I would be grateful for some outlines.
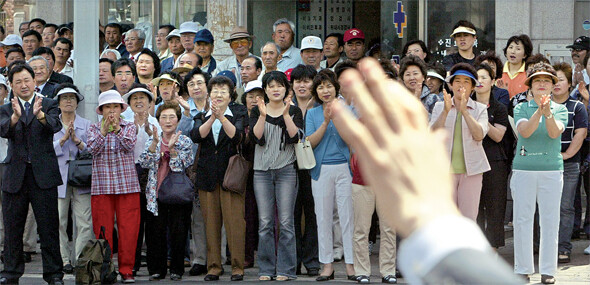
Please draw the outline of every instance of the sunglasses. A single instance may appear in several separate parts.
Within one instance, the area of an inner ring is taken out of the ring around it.
[[[248,46],[249,44],[249,39],[245,38],[240,39],[234,40],[230,42],[230,46],[233,48],[236,48],[240,46]]]

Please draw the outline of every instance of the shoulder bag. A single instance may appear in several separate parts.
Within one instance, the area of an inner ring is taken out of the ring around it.
[[[194,197],[195,197],[193,184],[189,178],[186,174],[185,171],[177,172],[170,171],[167,175],[162,182],[158,191],[158,200],[163,203],[167,204],[178,205],[188,204],[193,203]]]
[[[298,168],[301,170],[308,170],[314,168],[316,164],[314,153],[311,144],[307,138],[304,138],[302,132],[300,132],[300,138],[299,142],[295,146],[295,153],[296,155]]]
[[[222,188],[228,191],[234,192],[238,194],[244,194],[246,189],[249,172],[253,164],[245,159],[240,151],[241,141],[237,148],[237,154],[230,157],[227,169],[226,170],[223,181]]]
[[[75,161],[70,159],[68,169],[68,178],[67,185],[80,188],[85,187],[91,187],[92,165],[92,156],[86,149],[77,153]]]

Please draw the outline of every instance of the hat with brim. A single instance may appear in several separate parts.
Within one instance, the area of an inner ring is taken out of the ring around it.
[[[445,78],[436,72],[431,70],[430,69],[427,73],[427,77],[434,77],[438,79],[439,79],[444,82],[445,80]]]
[[[169,41],[169,39],[173,37],[177,37],[180,38],[180,33],[179,29],[175,29],[173,30],[166,36],[166,40]]]
[[[455,37],[453,36],[459,33],[465,33],[470,34],[475,36],[476,35],[476,31],[473,29],[467,27],[461,26],[460,26],[455,29],[454,28],[452,35],[451,33],[450,37]]]
[[[569,45],[565,47],[567,48],[583,50],[590,50],[590,38],[586,36],[581,36],[577,38],[572,45]]]
[[[11,35],[7,35],[4,40],[0,42],[0,46],[10,46],[17,45],[22,47],[22,40],[19,35],[13,34],[9,34]]]
[[[179,73],[188,72],[195,68],[191,65],[186,63],[184,65],[176,67],[177,68],[172,69],[173,72]]]
[[[148,90],[144,88],[139,87],[131,90],[122,97],[124,101],[130,103],[130,96],[136,93],[143,93],[147,95],[151,102],[155,100],[153,93]]]
[[[173,82],[177,84],[179,84],[179,83],[176,79],[172,78],[170,74],[166,73],[162,75],[159,77],[155,78],[150,82],[154,85],[152,86],[158,86],[160,81],[163,80],[168,80]]]
[[[188,22],[184,22],[180,25],[179,29],[179,33],[181,34],[188,33],[192,33],[196,34],[198,32],[199,28],[199,24],[195,22],[189,21]]]
[[[100,108],[104,105],[109,104],[121,104],[122,108],[121,107],[121,112],[125,111],[127,109],[128,105],[128,104],[124,102],[123,98],[121,96],[117,91],[113,90],[107,90],[109,91],[102,92],[99,96],[98,101],[98,105],[95,110],[97,114],[102,115],[103,115],[102,109]]]
[[[552,80],[553,84],[555,84],[558,80],[558,78],[553,74],[549,72],[545,71],[539,71],[532,74],[528,77],[527,78],[524,83],[525,85],[530,87],[531,80],[536,76],[544,75],[549,76]]]
[[[453,74],[447,77],[445,81],[449,84],[451,84],[453,78],[456,76],[462,75],[468,77],[473,80],[474,86],[479,86],[481,85],[478,80],[477,80],[473,74],[465,70],[461,69],[459,70],[458,70]]]
[[[247,93],[253,90],[258,89],[262,90],[262,81],[258,80],[254,80],[247,83],[245,88],[244,93]]]
[[[75,94],[78,99],[78,101],[83,101],[84,99],[84,97],[78,92],[75,89],[67,87],[62,89],[56,94],[54,99],[58,101],[59,103],[59,97],[64,94]]]
[[[249,34],[246,28],[242,26],[236,26],[232,31],[229,38],[224,40],[224,42],[229,43],[233,40],[236,39],[245,38],[254,39],[255,37]]]

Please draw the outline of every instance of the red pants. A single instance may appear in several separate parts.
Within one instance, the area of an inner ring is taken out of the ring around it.
[[[96,237],[99,237],[101,226],[104,226],[106,238],[112,248],[112,238],[115,214],[117,218],[118,234],[118,265],[120,274],[132,274],[132,269],[135,262],[135,254],[139,229],[140,217],[140,193],[131,193],[133,194],[109,195],[93,195],[91,198],[91,203],[93,227]]]

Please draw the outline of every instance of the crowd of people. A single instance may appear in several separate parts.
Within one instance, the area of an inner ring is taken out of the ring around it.
[[[346,74],[360,70],[359,61],[365,57],[377,58],[388,82],[399,81],[420,103],[420,112],[432,131],[446,130],[444,144],[448,168],[454,201],[462,216],[478,223],[493,250],[504,246],[504,225],[510,223],[514,226],[514,272],[526,280],[534,272],[533,251],[539,250],[542,284],[554,284],[558,263],[570,263],[572,236],[583,232],[590,237],[590,215],[586,201],[586,216],[582,220],[581,191],[590,192],[588,119],[590,38],[581,35],[570,46],[573,64],[551,62],[541,54],[533,54],[533,46],[527,34],[509,38],[504,50],[505,64],[493,51],[481,52],[476,49],[477,29],[470,21],[458,21],[451,34],[459,49],[436,63],[423,40],[408,41],[399,64],[385,58],[377,45],[367,50],[365,34],[358,27],[321,37],[305,36],[296,48],[294,23],[279,18],[272,27],[272,40],[263,45],[258,56],[252,53],[253,37],[246,27],[235,27],[221,45],[228,45],[234,54],[220,61],[212,56],[217,39],[197,22],[186,22],[177,27],[163,24],[155,33],[156,50],[147,49],[146,35],[142,30],[111,22],[100,29],[99,88],[97,118],[84,118],[75,112],[85,97],[73,83],[74,45],[72,24],[58,26],[37,18],[21,24],[20,34],[5,35],[1,28],[0,69],[0,147],[3,227],[2,234],[4,268],[0,274],[0,284],[17,284],[40,236],[44,280],[51,284],[63,284],[63,274],[71,274],[86,242],[103,234],[118,255],[118,269],[123,283],[133,283],[141,268],[144,247],[149,280],[181,280],[188,266],[190,276],[205,275],[204,281],[214,281],[224,274],[224,265],[230,265],[232,281],[244,280],[244,269],[258,265],[258,281],[290,281],[305,273],[320,282],[334,279],[334,262],[343,261],[348,280],[369,284],[371,275],[370,256],[380,234],[379,271],[383,283],[395,284],[400,275],[396,265],[398,243],[409,236],[390,220],[392,210],[358,164],[362,154],[342,134],[343,126],[334,121],[336,111],[348,110],[364,123],[372,119],[370,100],[359,106],[358,85],[345,84]],[[92,155],[91,181],[86,186],[72,183],[70,163],[85,154]],[[245,177],[238,190],[227,185],[238,179],[232,176]],[[243,170],[235,167],[240,156],[248,162]],[[513,200],[513,210],[506,220],[507,200]],[[179,200],[180,192],[189,187],[188,199]],[[315,163],[308,167],[307,147]],[[418,170],[413,175],[428,179],[429,175]],[[377,137],[379,146],[393,142]],[[540,227],[540,241],[532,235]],[[384,122],[396,130],[395,122]],[[394,116],[399,110],[385,110]]]

